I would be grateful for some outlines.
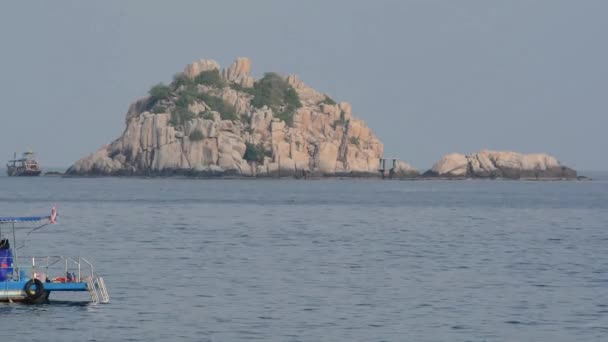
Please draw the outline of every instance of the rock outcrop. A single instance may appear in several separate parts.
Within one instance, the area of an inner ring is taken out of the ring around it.
[[[220,70],[220,64],[213,60],[202,59],[192,63],[187,66],[184,71],[184,75],[190,78],[194,78],[204,71],[215,70]]]
[[[234,63],[228,68],[222,71],[222,76],[227,80],[235,83],[243,87],[253,87],[254,83],[254,79],[250,75],[251,68],[251,64],[249,58],[241,57],[236,59]]]
[[[448,154],[435,164],[431,169],[424,173],[424,177],[465,178],[497,178],[520,179],[573,179],[577,177],[577,171],[562,165],[555,157],[545,154],[522,154],[514,152],[500,151],[491,151],[485,150],[474,154],[466,155],[456,153]]]
[[[256,176],[285,175],[301,176],[314,175],[377,175],[378,160],[383,155],[383,144],[363,121],[353,116],[351,105],[345,102],[336,103],[327,96],[306,85],[293,75],[283,78],[273,74],[271,82],[258,82],[250,75],[251,65],[248,58],[239,58],[229,67],[220,71],[220,65],[212,60],[202,60],[192,63],[168,86],[159,87],[158,91],[133,103],[126,114],[126,129],[117,140],[73,164],[66,173],[73,175],[228,175]],[[273,103],[277,94],[284,94],[284,103]],[[270,89],[257,89],[265,84],[284,88]],[[402,172],[409,172],[409,166],[402,165]]]
[[[398,160],[395,162],[395,166],[393,171],[394,173],[393,177],[400,178],[414,178],[419,176],[420,175],[417,169],[416,169],[404,161]]]

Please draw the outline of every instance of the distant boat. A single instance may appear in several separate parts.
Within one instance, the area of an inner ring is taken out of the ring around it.
[[[7,165],[7,172],[8,176],[39,176],[42,172],[33,152],[29,151],[30,152],[24,152],[21,159],[17,159],[16,152],[14,155],[14,159],[9,161]]]

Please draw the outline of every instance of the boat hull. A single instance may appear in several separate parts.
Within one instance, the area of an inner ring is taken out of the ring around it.
[[[41,172],[41,170],[24,170],[14,169],[8,168],[7,171],[8,176],[16,176],[31,177],[40,176]]]
[[[44,283],[44,292],[38,297],[34,299],[28,298],[25,292],[26,281],[12,281],[0,281],[0,302],[23,302],[33,304],[41,304],[48,303],[50,293],[55,291],[70,292],[83,292],[88,291],[87,282],[82,282],[56,283],[53,282],[49,283]]]
[[[5,293],[1,293],[4,291],[0,291],[0,302],[21,302],[31,304],[45,304],[49,302],[50,291],[46,291],[39,297],[35,299],[31,299],[26,296],[24,291],[5,291]]]

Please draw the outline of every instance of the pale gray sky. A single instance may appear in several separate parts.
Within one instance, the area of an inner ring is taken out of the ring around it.
[[[365,120],[385,144],[386,155],[401,158],[424,170],[447,152],[473,152],[484,148],[553,153],[563,162],[578,169],[608,169],[607,149],[608,49],[608,1],[485,1],[430,1],[286,1],[53,1],[4,1],[0,6],[0,160],[9,159],[13,152],[33,148],[44,165],[65,166],[118,137],[124,128],[124,115],[129,104],[146,93],[150,86],[160,81],[168,81],[190,61],[212,57],[225,66],[238,56],[250,56],[255,76],[267,71],[298,74],[306,83],[338,99],[352,102],[354,114]]]

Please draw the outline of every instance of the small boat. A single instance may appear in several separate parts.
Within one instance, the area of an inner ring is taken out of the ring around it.
[[[33,304],[48,303],[50,294],[54,292],[71,292],[80,291],[89,293],[91,301],[95,303],[109,303],[109,296],[103,278],[95,272],[92,263],[82,257],[49,256],[41,257],[29,257],[18,255],[18,250],[16,236],[19,231],[29,230],[28,234],[49,224],[54,224],[58,213],[54,207],[50,216],[15,217],[0,217],[0,301],[16,302],[18,301]],[[32,224],[38,224],[32,229]]]
[[[15,152],[14,159],[9,161],[7,165],[7,172],[8,176],[39,176],[42,172],[33,152],[29,151],[30,152],[24,152],[21,159],[17,159]]]

